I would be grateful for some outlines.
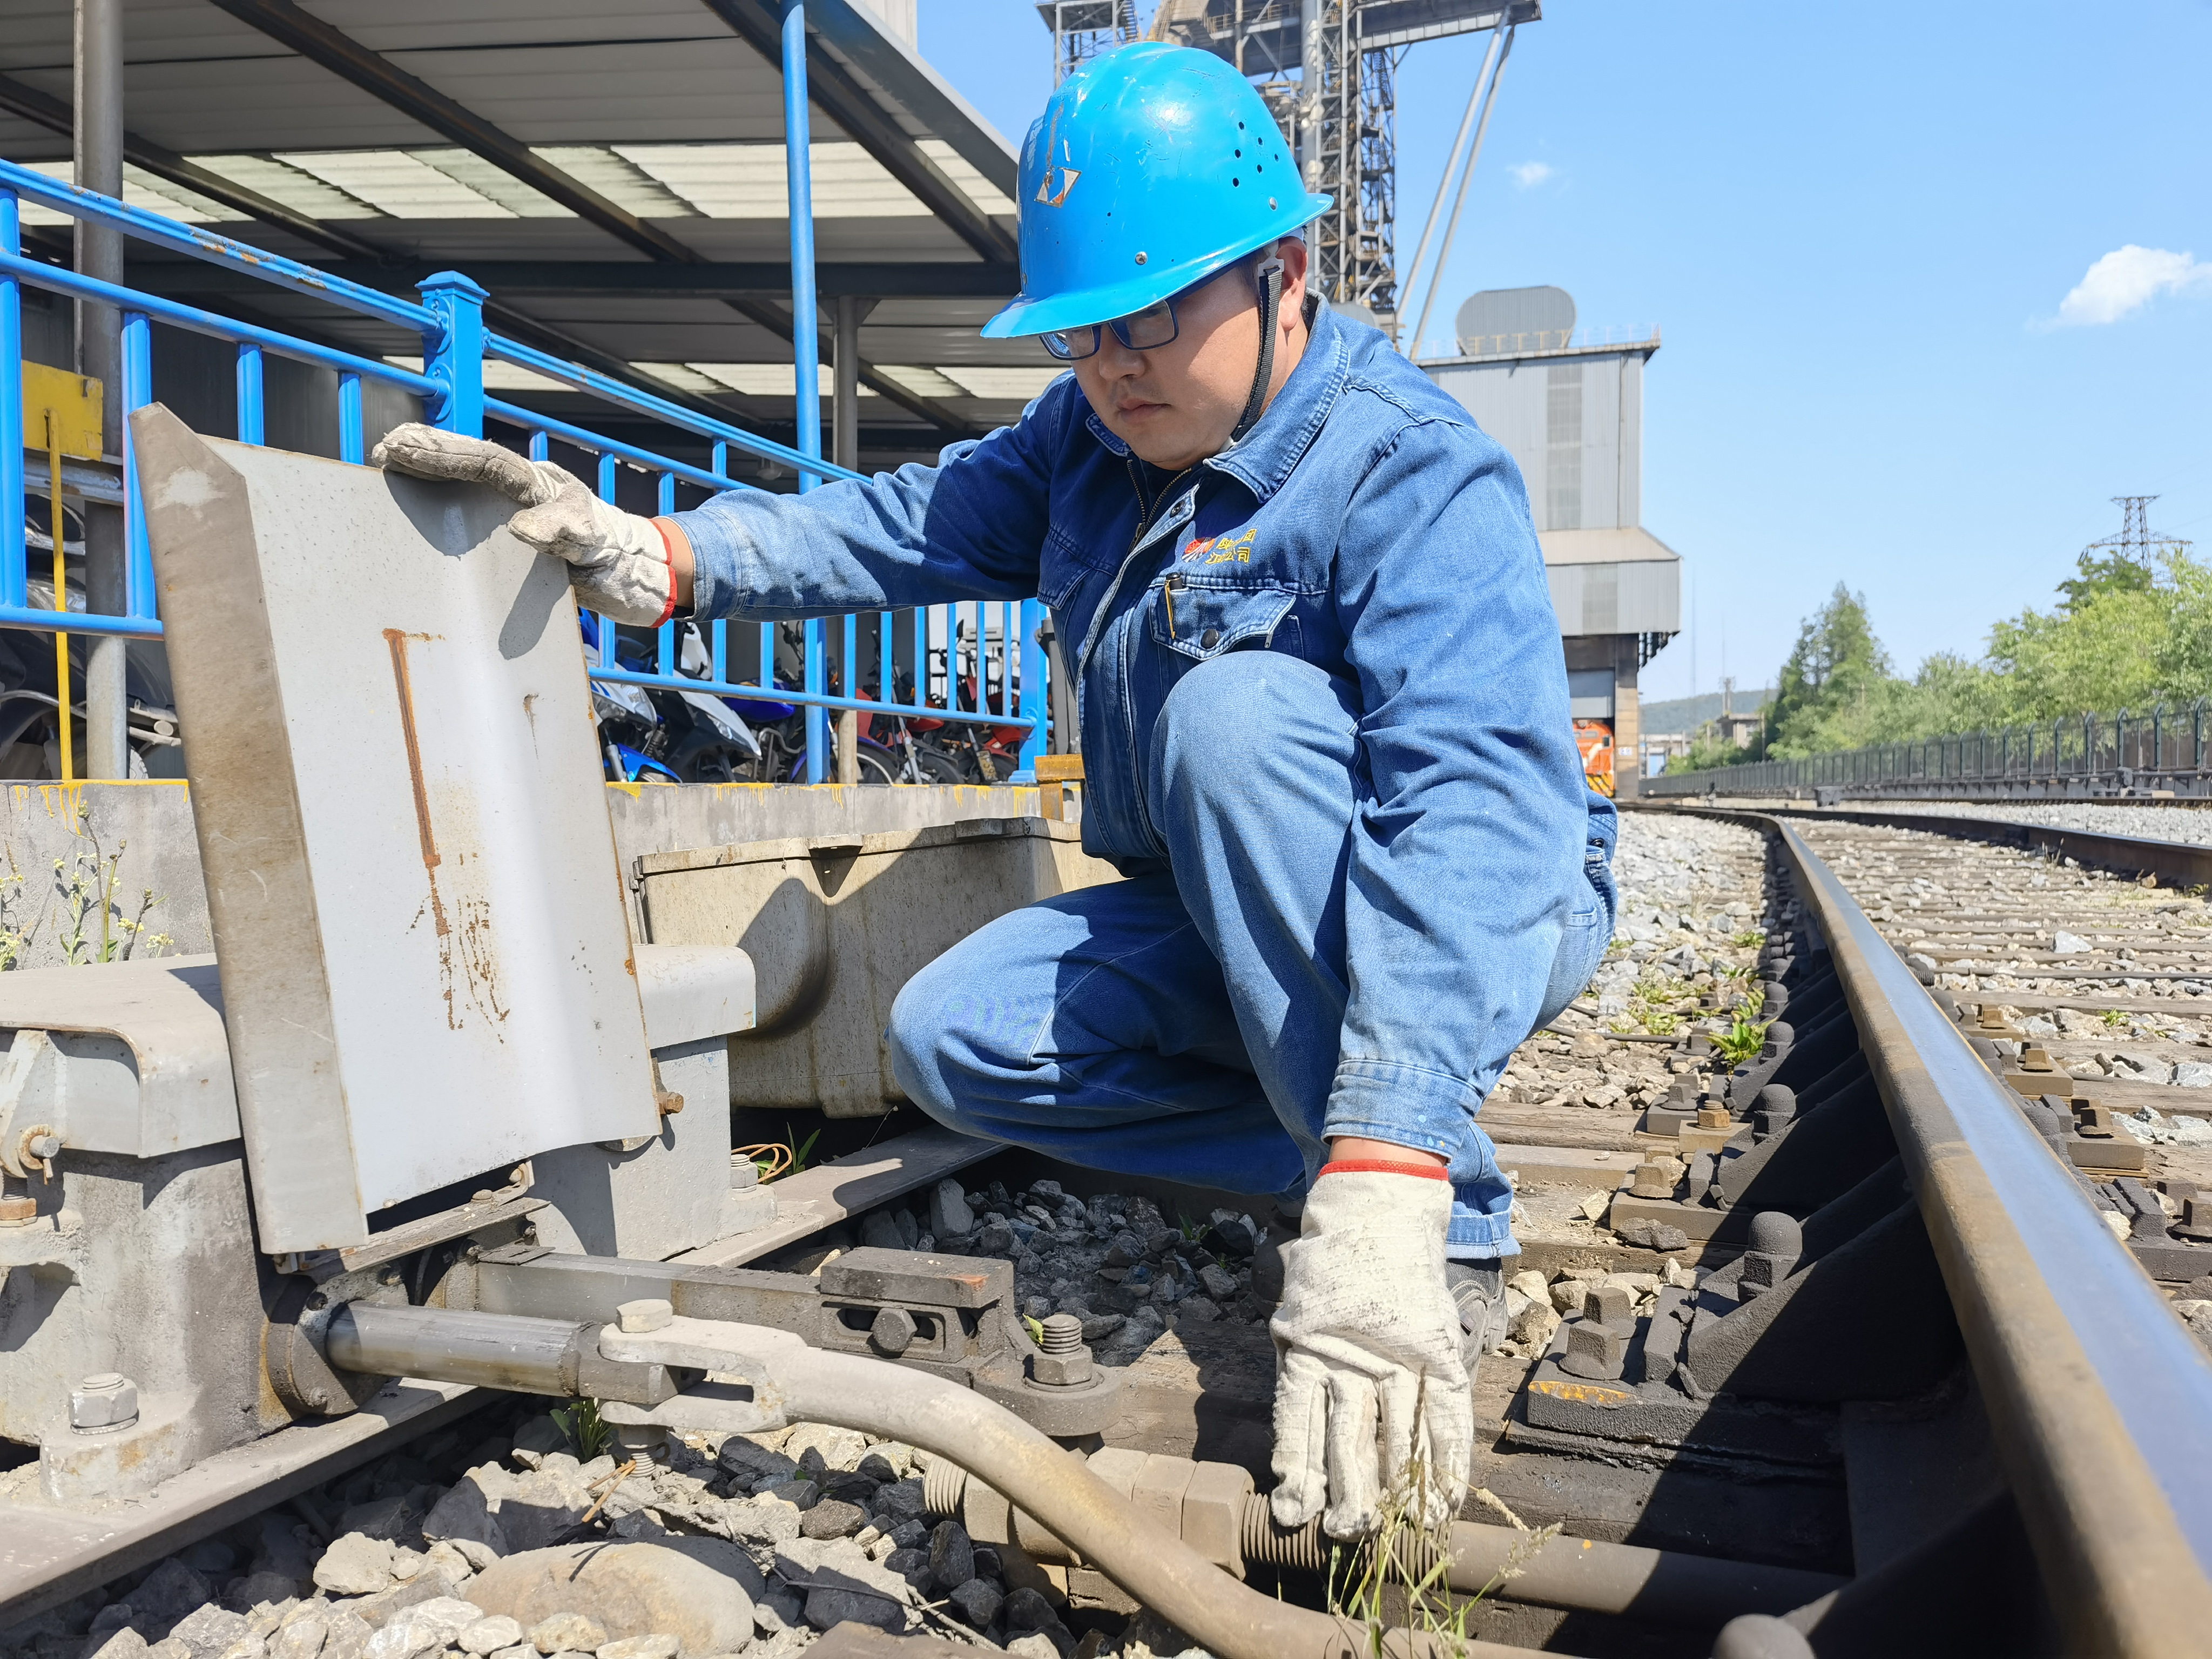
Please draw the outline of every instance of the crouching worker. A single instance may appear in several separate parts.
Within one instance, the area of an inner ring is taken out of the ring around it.
[[[1356,1537],[1411,1468],[1429,1473],[1432,1522],[1456,1509],[1473,1444],[1470,1374],[1501,1302],[1512,1197],[1476,1113],[1514,1048],[1584,986],[1611,939],[1613,806],[1585,787],[1570,717],[1562,648],[1521,478],[1509,456],[1375,330],[1333,314],[1311,290],[1301,229],[1321,211],[1256,91],[1210,54],[1143,43],[1096,58],[1060,86],[1025,143],[1020,173],[1022,292],[982,332],[1034,337],[1067,368],[1012,425],[900,471],[789,496],[741,490],[651,521],[609,507],[563,471],[484,442],[410,426],[379,446],[378,463],[423,477],[482,478],[521,501],[515,532],[571,563],[582,601],[624,623],[656,624],[674,613],[752,621],[1041,595],[1074,675],[1086,776],[1083,841],[1127,879],[1047,901],[989,923],[911,981],[896,1004],[890,1035],[899,1081],[921,1109],[950,1127],[1084,1165],[1303,1201],[1276,1315],[1275,1516]]]

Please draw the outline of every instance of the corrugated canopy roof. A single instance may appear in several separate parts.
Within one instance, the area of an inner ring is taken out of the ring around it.
[[[495,327],[784,437],[793,421],[781,88],[774,0],[126,0],[126,199],[355,279],[403,291],[433,269],[464,270],[493,292]],[[881,21],[851,0],[809,0],[814,226],[821,290],[878,299],[862,327],[864,453],[887,460],[1012,419],[1054,371],[1033,341],[982,342],[975,331],[1015,289],[1015,150]],[[71,0],[10,0],[0,45],[0,156],[67,174],[72,73]],[[132,283],[399,362],[421,343],[238,276],[132,244]],[[596,419],[598,405],[517,384],[511,396],[571,418]],[[55,214],[26,213],[33,248],[54,247]]]

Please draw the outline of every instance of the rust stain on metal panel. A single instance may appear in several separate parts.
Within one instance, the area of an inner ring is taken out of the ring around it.
[[[461,1030],[465,1018],[457,994],[455,951],[459,949],[459,988],[471,1006],[495,1028],[509,1016],[499,996],[496,957],[488,899],[465,893],[456,904],[461,921],[458,932],[447,911],[436,873],[445,861],[437,846],[416,714],[407,650],[409,639],[427,641],[431,636],[389,629],[383,630],[392,656],[422,860],[428,879],[428,905],[437,940],[440,976],[449,1030]],[[463,870],[469,861],[465,851],[456,854],[455,867]],[[447,802],[459,809],[448,817],[465,817],[465,802]],[[472,844],[472,837],[464,833],[462,845]]]
[[[391,654],[407,754],[423,862],[427,870],[435,871],[441,861],[432,830],[407,658],[407,635],[397,629],[382,630]],[[438,931],[441,936],[448,931],[441,910],[438,919]],[[428,635],[414,635],[427,641]],[[436,886],[433,881],[434,902]]]

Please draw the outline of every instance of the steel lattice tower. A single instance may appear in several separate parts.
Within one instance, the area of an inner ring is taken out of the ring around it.
[[[1135,0],[1047,0],[1037,8],[1053,37],[1055,87],[1086,59],[1138,39]]]
[[[2157,555],[2170,550],[2179,552],[2193,545],[2190,540],[2148,530],[2147,520],[2148,504],[2160,497],[2153,495],[2109,498],[2123,508],[2124,526],[2120,533],[2090,544],[2085,553],[2112,550],[2147,567]]]

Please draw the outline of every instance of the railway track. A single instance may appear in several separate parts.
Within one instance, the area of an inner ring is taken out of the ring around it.
[[[2125,848],[1990,844],[1919,827],[1697,809],[1698,842],[1674,811],[1633,815],[1632,836],[1673,823],[1685,874],[1666,878],[1621,961],[1680,1001],[1593,1000],[1526,1045],[1495,1121],[1525,1208],[1512,1337],[1481,1368],[1477,1483],[1551,1542],[1468,1545],[1468,1560],[1516,1565],[1467,1616],[1467,1634],[1504,1650],[1638,1659],[1871,1655],[2198,1654],[2212,1626],[2212,1365],[2191,1327],[2212,1309],[2192,1182],[2212,1182],[2191,1056],[2212,1058],[2212,909],[2162,878],[2146,887]],[[1266,1255],[1282,1218],[1030,1158],[918,1145],[800,1176],[776,1228],[739,1253],[756,1267],[804,1273],[871,1237],[1007,1261],[1024,1316],[1074,1315],[1130,1401],[1093,1467],[1125,1494],[1148,1468],[1196,1470],[1189,1490],[1264,1487],[1272,1370]],[[428,1512],[471,1480],[560,1505],[609,1472],[561,1453],[543,1415],[419,1378],[393,1389],[442,1391],[415,1425],[277,1470],[258,1505],[249,1475],[191,1514],[139,1518],[45,1586],[0,1585],[12,1615],[46,1609],[0,1639],[27,1659],[136,1659],[124,1631],[170,1659],[221,1659],[170,1632],[270,1646],[289,1621],[328,1620],[330,1659],[438,1590],[465,1598],[482,1562],[423,1531]],[[820,1540],[914,1587],[909,1630],[939,1642],[1066,1640],[1091,1653],[1178,1650],[1099,1571],[975,1501],[951,1468],[927,1482],[927,1530],[957,1522],[990,1577],[964,1620],[872,1510],[921,1480],[897,1445],[804,1430],[672,1442],[586,1523],[592,1536],[707,1535],[747,1551],[761,1579],[754,1651],[778,1656],[811,1645],[817,1604],[788,1578],[799,1502],[836,1496],[855,1510],[843,1534]],[[1247,1580],[1291,1606],[1326,1602],[1316,1545],[1255,1525],[1240,1540]],[[336,1589],[323,1561],[381,1525],[390,1578]],[[1728,1030],[1755,1012],[1770,1040],[1732,1060]],[[825,1459],[811,1492],[786,1486],[803,1443]]]
[[[2208,1268],[2196,1133],[2170,1128],[2206,1121],[2188,1055],[2205,1048],[2212,916],[2202,899],[2207,848],[2012,822],[1859,811],[1776,814],[1706,811],[1705,816],[1765,830],[1808,925],[1800,945],[1827,957],[1887,1115],[2057,1624],[2065,1652],[2199,1651],[2207,1620],[2206,1563],[2212,1559],[2212,1366],[2206,1364]],[[2168,1562],[2151,1593],[2138,1547]],[[1806,1031],[1795,1000],[1782,1017]]]

